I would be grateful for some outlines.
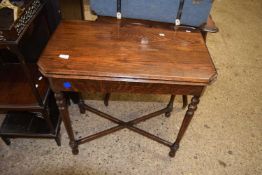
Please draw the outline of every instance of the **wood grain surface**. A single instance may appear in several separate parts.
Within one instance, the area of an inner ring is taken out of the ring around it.
[[[185,95],[183,94],[192,95],[197,95],[201,96],[205,89],[205,87],[203,86],[195,85],[197,86],[191,85],[187,85],[169,84],[159,83],[137,82],[112,81],[96,80],[73,79],[65,79],[53,78],[55,79],[50,78],[51,88],[52,86],[53,91],[57,91],[84,92],[91,92],[114,93],[114,92],[121,93],[129,93],[152,94],[168,94]],[[64,84],[65,82],[70,83],[70,87],[65,87]]]
[[[6,64],[0,67],[0,85],[1,89],[0,94],[0,107],[1,111],[16,110],[25,110],[29,109],[33,112],[33,109],[41,109],[45,108],[39,105],[35,96],[25,76],[21,64]],[[30,72],[33,76],[34,80],[37,84],[37,88],[41,98],[45,104],[47,98],[48,92],[48,85],[47,81],[44,77],[40,81],[38,77],[43,77],[42,76],[38,70],[36,64],[29,64]]]
[[[45,76],[55,78],[87,79],[104,80],[112,80],[132,82],[142,82],[147,81],[159,83],[182,84],[205,85],[209,84],[215,79],[217,74],[211,58],[200,32],[184,32],[163,28],[155,28],[138,24],[133,24],[114,22],[109,23],[103,22],[69,21],[62,21],[51,38],[38,63],[40,70]],[[63,59],[59,58],[59,54],[68,54],[70,59]]]

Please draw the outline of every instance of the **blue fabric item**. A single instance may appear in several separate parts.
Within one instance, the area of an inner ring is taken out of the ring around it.
[[[178,11],[179,5],[180,0],[122,0],[122,7],[121,9],[122,17],[127,18],[142,19],[162,22],[175,23]],[[209,15],[212,4],[212,0],[185,0],[183,11],[182,10],[181,24],[186,25],[192,26],[196,26],[196,27],[200,26],[206,22]],[[90,0],[90,4],[91,8],[97,15],[104,16],[109,16],[116,17],[117,7],[117,0]]]
[[[196,26],[196,27],[200,26],[206,22],[210,13],[210,12],[212,5],[212,0],[203,0],[198,2],[200,3],[193,3],[193,0],[185,0],[185,4],[184,5],[181,19],[181,23],[185,25]]]

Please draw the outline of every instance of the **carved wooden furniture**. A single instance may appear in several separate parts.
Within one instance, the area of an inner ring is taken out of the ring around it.
[[[54,99],[52,92],[51,92],[47,81],[38,70],[36,64],[28,64],[26,59],[22,53],[21,49],[20,42],[26,34],[35,19],[44,7],[47,1],[32,0],[28,2],[24,11],[13,24],[0,29],[0,49],[7,49],[17,56],[18,63],[10,63],[2,61],[0,65],[0,85],[1,89],[0,94],[0,112],[6,114],[5,118],[0,129],[0,135],[6,144],[10,144],[9,138],[19,138],[23,137],[30,138],[54,138],[58,145],[60,145],[60,126],[61,120],[59,117],[59,112]],[[0,60],[4,60],[3,59],[0,54]]]
[[[29,2],[25,5],[26,10],[23,11],[23,12],[13,24],[9,26],[6,26],[6,28],[1,28],[0,37],[0,41],[6,42],[7,43],[16,42],[22,38],[19,37],[22,37],[24,33],[34,19],[40,12],[43,8],[46,2],[45,0],[33,0],[29,1],[26,2]]]
[[[14,22],[18,17],[20,8],[19,10],[19,7],[18,7],[14,5],[8,0],[2,0],[0,3],[0,9],[3,8],[8,8],[13,10],[13,16]]]
[[[122,129],[127,128],[142,135],[171,148],[169,155],[173,158],[178,149],[181,140],[195,112],[200,98],[207,86],[213,82],[217,76],[216,70],[214,66],[200,31],[194,31],[186,32],[178,30],[174,31],[173,25],[169,24],[147,22],[145,21],[121,20],[112,19],[110,20],[93,22],[73,21],[67,21],[61,22],[48,44],[38,62],[39,69],[48,79],[52,89],[55,93],[56,100],[64,124],[70,140],[70,144],[73,154],[79,154],[78,145],[82,144]],[[82,101],[80,103],[80,112],[83,113],[87,110],[111,121],[119,125],[117,126],[95,134],[79,139],[75,138],[63,92],[67,91],[82,92],[99,92],[106,93],[119,92],[138,93],[161,94],[173,94],[167,107],[158,111],[127,122],[122,121],[112,116],[93,108]],[[165,113],[168,118],[173,108],[173,102],[176,95],[193,95],[175,142],[170,142],[156,136],[136,127],[138,123]],[[61,54],[69,56],[61,59]]]

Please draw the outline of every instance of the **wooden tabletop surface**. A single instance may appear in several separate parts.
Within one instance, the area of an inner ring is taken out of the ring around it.
[[[210,84],[217,76],[216,70],[200,32],[184,32],[167,29],[149,27],[137,24],[129,25],[119,25],[119,23],[107,23],[79,21],[62,21],[58,27],[41,56],[38,63],[41,72],[47,77],[60,78],[85,79],[106,80],[113,80],[133,82],[152,82],[161,83],[205,85]],[[60,54],[69,55],[69,59],[65,59],[59,58]]]

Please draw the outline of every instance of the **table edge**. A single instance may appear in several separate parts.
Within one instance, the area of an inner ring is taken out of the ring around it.
[[[169,84],[188,85],[194,85],[205,86],[213,84],[216,80],[218,75],[216,71],[215,71],[213,75],[212,74],[208,80],[202,79],[204,81],[188,81],[168,80],[154,79],[144,78],[140,78],[120,77],[114,77],[98,76],[82,75],[78,75],[60,74],[48,73],[44,71],[38,63],[39,69],[39,70],[45,77],[53,79],[84,79],[89,80],[108,81],[120,81],[124,82],[149,83],[154,83]]]

